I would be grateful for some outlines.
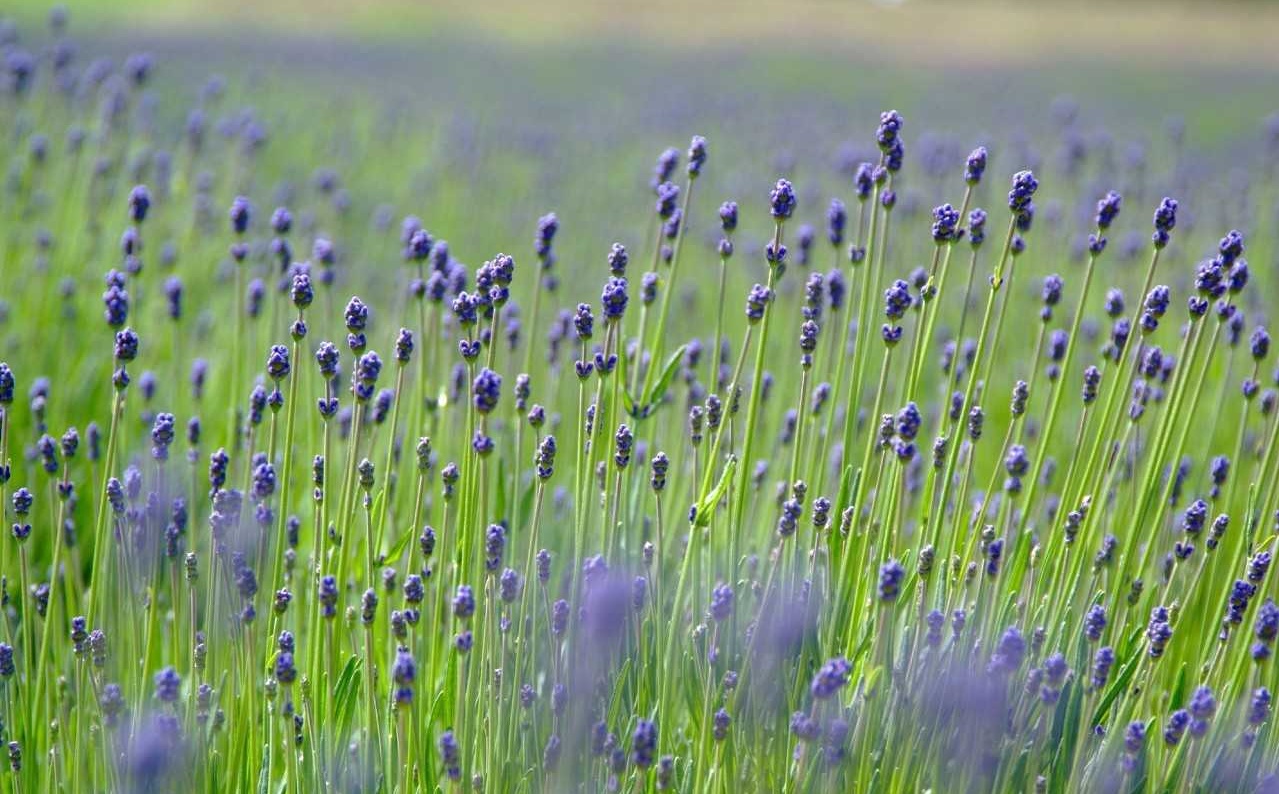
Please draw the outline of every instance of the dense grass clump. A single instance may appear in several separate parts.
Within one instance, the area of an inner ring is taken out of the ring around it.
[[[1270,718],[1279,618],[1271,567],[1279,518],[1279,376],[1269,355],[1279,134],[1272,129],[1246,185],[1195,167],[1179,137],[1122,161],[1080,132],[1073,106],[1057,106],[1060,155],[1044,166],[1023,141],[993,139],[965,154],[935,142],[916,169],[904,116],[884,111],[860,161],[812,183],[780,177],[723,202],[713,175],[735,171],[703,136],[663,154],[627,206],[595,206],[593,234],[631,241],[561,258],[573,231],[553,213],[515,220],[532,239],[503,239],[459,218],[508,210],[424,200],[377,174],[312,160],[314,139],[272,136],[270,116],[229,109],[222,82],[210,83],[181,126],[157,121],[150,57],[80,64],[57,16],[52,38],[33,49],[6,39],[1,124],[8,168],[0,210],[0,486],[7,535],[0,544],[0,724],[12,791],[413,791],[467,787],[493,791],[1007,791],[1274,790],[1279,751]],[[403,133],[390,121],[371,138],[352,134],[369,160],[403,155]],[[435,210],[472,238],[447,242],[432,232]],[[314,170],[311,180],[272,191],[267,174]],[[397,223],[389,199],[422,207]],[[474,268],[457,257],[501,248]]]

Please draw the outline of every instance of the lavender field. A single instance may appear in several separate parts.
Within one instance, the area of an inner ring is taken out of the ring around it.
[[[1279,61],[1271,51],[1279,13],[1264,3],[1055,7],[797,1],[793,6],[515,4],[228,2],[213,15],[191,0],[47,7],[22,0],[0,22],[0,694],[0,785],[11,792],[845,792],[1279,792],[1279,739],[1272,724],[1279,628],[1279,369],[1268,330],[1279,292]]]

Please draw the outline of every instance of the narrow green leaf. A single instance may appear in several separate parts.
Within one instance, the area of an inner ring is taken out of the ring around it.
[[[685,353],[687,345],[682,345],[674,351],[668,359],[660,376],[654,384],[651,392],[644,397],[644,415],[647,416],[657,405],[677,372],[679,363]]]
[[[1024,791],[1027,787],[1025,783],[1030,754],[1030,747],[1023,747],[1019,753],[1015,764],[1010,774],[1010,778],[1009,782],[1011,790]]]
[[[392,564],[400,559],[403,553],[415,536],[414,532],[411,527],[400,533],[400,537],[396,539],[393,545],[386,555],[386,560],[387,564]]]
[[[496,456],[497,467],[497,471],[495,495],[495,505],[496,507],[494,515],[499,516],[505,516],[509,514],[506,511],[508,499],[507,487],[508,485],[507,462],[505,456]]]
[[[334,711],[336,736],[344,738],[348,735],[350,725],[358,705],[362,670],[362,660],[357,656],[351,656],[341,671],[334,689]]]
[[[256,788],[259,794],[268,794],[270,787],[270,781],[268,775],[268,766],[264,761],[260,767],[259,775]],[[269,752],[269,747],[263,745],[262,752],[262,756],[264,760]]]
[[[735,456],[731,456],[727,461],[716,485],[708,495],[698,503],[696,513],[696,526],[703,527],[708,526],[717,506],[721,500],[732,479],[732,475],[737,465],[737,460]]]
[[[1170,697],[1169,702],[1175,708],[1184,702],[1187,683],[1187,666],[1184,661],[1178,668],[1177,676],[1174,685],[1170,691]]]
[[[1080,732],[1084,695],[1083,687],[1074,681],[1067,683],[1066,697],[1067,704],[1065,709],[1059,709],[1053,728],[1053,742],[1057,749],[1056,757],[1052,769],[1053,790],[1065,790]]]
[[[1104,721],[1110,707],[1127,685],[1139,666],[1140,662],[1140,656],[1130,658],[1122,668],[1120,673],[1106,691],[1094,712],[1091,723],[1095,727]]]

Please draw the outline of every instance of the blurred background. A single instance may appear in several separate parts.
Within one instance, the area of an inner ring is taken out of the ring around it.
[[[732,46],[763,47],[776,56],[791,52],[886,56],[893,61],[941,64],[1018,64],[1028,60],[1081,61],[1104,58],[1156,67],[1182,65],[1274,65],[1279,55],[1265,44],[1272,41],[1279,10],[1270,0],[1065,0],[1060,2],[993,0],[793,0],[782,2],[713,0],[694,4],[669,0],[545,0],[536,4],[512,0],[364,0],[360,3],[335,0],[70,0],[61,4],[96,31],[150,35],[169,33],[231,34],[237,37],[343,39],[349,42],[376,40],[422,50],[425,45],[470,37],[535,48],[654,47],[681,53]],[[11,0],[5,5],[18,17],[43,17],[49,5],[31,0]]]
[[[992,0],[825,0],[677,2],[673,0],[359,0],[73,0],[63,3],[86,46],[124,50],[149,49],[172,67],[196,71],[212,69],[272,82],[319,78],[391,101],[451,112],[463,97],[471,114],[500,116],[508,127],[535,127],[581,105],[594,110],[573,122],[673,128],[679,137],[745,103],[757,113],[751,127],[775,126],[797,135],[792,113],[806,110],[804,132],[825,124],[873,123],[865,107],[904,106],[929,125],[944,118],[948,126],[1007,127],[1036,122],[1034,108],[1067,93],[1114,124],[1139,130],[1170,116],[1183,116],[1192,140],[1216,141],[1258,121],[1255,108],[1274,104],[1272,80],[1279,69],[1279,3],[1262,0],[1067,0],[1059,2]],[[29,30],[44,21],[51,4],[42,0],[8,0],[1,11]],[[1016,106],[1024,119],[1002,112]]]
[[[826,0],[679,2],[672,0],[484,0],[71,0],[65,4],[80,63],[144,52],[153,57],[151,115],[170,142],[195,107],[222,136],[260,135],[267,148],[251,174],[256,197],[284,199],[318,167],[368,178],[345,180],[350,202],[361,213],[420,214],[474,261],[530,237],[536,217],[553,208],[572,234],[565,255],[596,256],[625,231],[599,227],[597,207],[620,201],[629,211],[645,205],[652,160],[666,146],[684,147],[692,133],[709,137],[713,160],[733,166],[708,169],[709,200],[734,197],[747,208],[779,174],[796,181],[803,206],[819,214],[830,195],[846,195],[854,164],[873,153],[872,133],[880,110],[897,107],[906,117],[908,155],[924,172],[899,190],[906,208],[932,200],[949,170],[977,143],[990,147],[994,174],[1026,167],[1110,189],[1137,184],[1148,163],[1182,163],[1169,172],[1185,180],[1206,169],[1239,170],[1231,178],[1246,182],[1245,158],[1267,144],[1267,119],[1279,106],[1279,3],[1258,1],[1010,2],[1003,0]],[[28,47],[47,46],[49,4],[40,0],[8,0],[0,13],[16,21]]]

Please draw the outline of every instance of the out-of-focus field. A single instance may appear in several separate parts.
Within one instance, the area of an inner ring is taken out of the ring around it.
[[[149,47],[170,67],[194,73],[255,74],[258,91],[291,84],[289,102],[306,101],[296,79],[320,80],[402,108],[425,107],[485,124],[489,120],[523,130],[562,130],[568,113],[575,124],[612,125],[650,140],[655,131],[685,138],[687,131],[734,123],[736,140],[749,135],[783,150],[804,148],[800,133],[825,139],[869,108],[892,105],[911,112],[917,130],[943,124],[952,131],[972,134],[1046,123],[1050,115],[1033,111],[1068,93],[1112,124],[1112,132],[1154,136],[1165,117],[1184,118],[1192,145],[1255,135],[1258,108],[1270,108],[1279,67],[1279,2],[959,2],[895,0],[797,0],[787,3],[551,0],[541,3],[432,1],[244,0],[73,0],[65,4],[80,36],[91,30],[94,48],[123,52]],[[13,16],[29,31],[48,11],[42,0],[12,0],[0,13]]]
[[[1279,27],[1279,4],[1267,2],[1056,2],[860,0],[811,0],[684,3],[673,0],[550,0],[533,4],[515,0],[371,0],[351,3],[340,0],[218,0],[212,3],[201,0],[75,0],[65,5],[81,19],[140,31],[191,30],[222,31],[268,30],[272,34],[368,37],[424,44],[459,34],[491,36],[502,41],[552,47],[589,41],[605,47],[624,42],[661,45],[678,51],[733,44],[766,48],[777,54],[792,49],[859,52],[899,62],[1018,65],[1030,60],[1077,61],[1098,58],[1154,65],[1279,65],[1279,50],[1272,46]],[[19,14],[43,13],[45,5],[35,0],[18,0],[11,4]]]
[[[1054,164],[1073,140],[1089,145],[1088,177],[1109,188],[1107,160],[1167,158],[1178,130],[1189,171],[1219,168],[1246,179],[1239,154],[1260,148],[1264,118],[1278,106],[1279,53],[1270,40],[1279,28],[1279,3],[1122,3],[892,2],[813,0],[778,3],[577,2],[573,0],[464,2],[293,0],[169,0],[74,0],[65,4],[86,56],[150,51],[156,59],[157,122],[179,126],[211,74],[223,76],[229,89],[226,108],[264,122],[272,140],[256,174],[261,187],[304,184],[317,163],[366,176],[352,182],[356,203],[430,214],[436,231],[470,243],[527,238],[529,221],[553,206],[574,235],[564,244],[569,260],[603,250],[618,232],[599,222],[599,207],[632,208],[658,149],[704,133],[731,170],[711,169],[704,189],[716,196],[745,196],[782,173],[795,179],[809,208],[844,190],[848,166],[867,157],[873,122],[883,108],[899,108],[911,122],[910,157],[949,162],[976,143],[991,144],[994,171]],[[40,0],[15,0],[5,10],[28,31],[41,28],[48,9]],[[1069,141],[1062,140],[1059,106],[1064,96],[1080,110]],[[919,179],[900,187],[907,207],[918,206],[933,187]]]

